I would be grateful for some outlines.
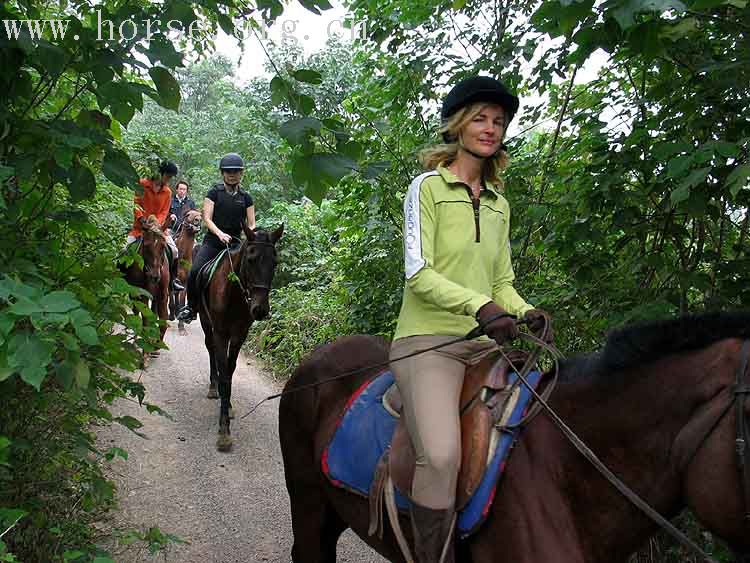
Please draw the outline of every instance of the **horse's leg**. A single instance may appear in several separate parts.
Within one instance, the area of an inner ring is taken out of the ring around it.
[[[162,268],[162,276],[160,282],[160,289],[156,305],[157,305],[157,314],[160,324],[160,334],[161,340],[163,343],[167,327],[169,296],[169,272],[168,267],[165,263]]]
[[[319,467],[314,458],[310,436],[305,434],[301,421],[293,420],[284,412],[280,412],[279,428],[286,483],[290,501],[293,534],[292,563],[336,563],[336,544],[341,534],[348,526],[338,515],[326,497]]]
[[[175,311],[181,310],[185,305],[186,295],[186,291],[180,291],[176,293]],[[181,319],[178,322],[178,328],[179,334],[183,335],[187,333],[184,327],[184,323]],[[187,285],[185,281],[183,281],[183,285]]]
[[[207,395],[207,398],[212,399],[216,399],[219,397],[217,387],[217,378],[218,380],[213,337],[213,329],[204,314],[200,314],[200,319],[204,334],[204,341],[209,357],[209,387]]]
[[[175,320],[175,316],[177,308],[177,301],[176,296],[174,291],[169,291],[169,315],[168,319],[171,321]]]
[[[229,419],[235,418],[231,401],[231,391],[233,374],[236,368],[237,359],[242,346],[247,336],[248,329],[247,328],[234,334],[230,338],[227,361],[227,372],[229,380]]]
[[[144,347],[142,350],[142,357],[141,366],[144,370],[147,367],[149,354]],[[145,327],[149,321],[146,316],[142,313],[136,311],[136,315],[140,315],[141,319],[141,326]],[[146,307],[151,308],[152,306],[151,301],[146,297],[140,297],[142,304]]]
[[[232,446],[232,441],[230,433],[229,414],[229,406],[231,395],[231,377],[228,371],[227,351],[228,344],[228,340],[227,336],[218,332],[217,327],[214,327],[213,338],[214,353],[218,374],[218,387],[220,402],[219,435],[217,439],[217,449],[220,451],[229,451]]]

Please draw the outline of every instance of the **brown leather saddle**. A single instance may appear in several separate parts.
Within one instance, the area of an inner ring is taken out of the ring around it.
[[[506,354],[513,365],[498,353],[493,353],[467,368],[460,399],[460,413],[462,444],[462,457],[457,485],[456,510],[461,510],[468,502],[480,484],[489,460],[491,460],[499,441],[500,431],[517,401],[520,390],[519,384],[508,385],[508,376],[511,371],[519,371],[528,356],[526,352],[518,350]],[[416,455],[404,421],[400,415],[402,406],[400,394],[395,383],[385,394],[383,400],[384,407],[394,415],[399,417],[390,446],[384,453],[378,465],[370,493],[371,527],[372,532],[383,523],[377,512],[388,478],[403,496],[409,497],[415,468]]]

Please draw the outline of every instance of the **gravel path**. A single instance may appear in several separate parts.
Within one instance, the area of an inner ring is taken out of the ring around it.
[[[118,460],[112,463],[113,478],[117,484],[120,506],[106,526],[145,529],[157,525],[163,532],[175,534],[189,543],[171,547],[166,555],[166,561],[187,563],[230,562],[289,563],[292,538],[288,499],[285,487],[277,427],[277,401],[265,405],[245,420],[234,419],[232,426],[234,445],[232,453],[220,454],[215,447],[218,423],[218,401],[206,399],[208,359],[199,322],[188,325],[186,335],[179,335],[175,326],[170,326],[165,338],[169,347],[140,374],[147,389],[147,401],[162,406],[174,419],[148,414],[136,404],[122,401],[113,408],[114,415],[131,415],[142,421],[144,440],[119,425],[99,431],[101,447],[116,446],[128,451],[128,461]],[[262,372],[254,358],[240,355],[233,383],[233,403],[238,417],[248,411],[252,404],[280,389],[281,385]],[[386,562],[348,530],[339,543],[338,562],[377,563]],[[115,547],[116,561],[128,563],[153,560],[141,546]],[[165,561],[163,554],[157,560]]]

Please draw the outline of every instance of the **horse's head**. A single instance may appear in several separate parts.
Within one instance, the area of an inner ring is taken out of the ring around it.
[[[163,257],[166,244],[166,240],[162,229],[155,216],[151,215],[142,222],[142,255],[144,263],[144,273],[149,283],[156,284],[160,281]]]
[[[250,311],[254,320],[260,320],[266,317],[270,311],[269,294],[277,263],[277,252],[275,246],[282,235],[284,227],[282,223],[275,231],[269,231],[259,228],[253,230],[243,227],[246,236],[245,247],[243,252],[239,271],[241,280],[246,289],[250,292],[251,302]]]
[[[703,363],[703,379],[698,385],[703,396],[702,404],[695,406],[694,414],[675,440],[675,449],[682,457],[683,480],[682,486],[686,502],[701,523],[728,543],[735,554],[737,562],[750,563],[750,370],[743,354],[750,354],[750,344],[745,345],[748,350],[742,351],[740,339],[718,342],[709,348],[713,352]]]
[[[202,215],[200,211],[196,210],[189,210],[186,214],[183,220],[181,228],[186,230],[193,235],[197,234],[201,230],[202,222]]]

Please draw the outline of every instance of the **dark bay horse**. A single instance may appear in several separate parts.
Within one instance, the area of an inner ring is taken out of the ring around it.
[[[253,321],[265,318],[270,311],[269,296],[277,262],[276,244],[283,233],[283,225],[271,232],[259,228],[253,231],[243,226],[246,238],[239,248],[230,251],[229,256],[220,263],[200,301],[199,310],[200,320],[205,336],[205,344],[209,354],[210,370],[209,398],[214,398],[217,387],[220,401],[219,435],[216,447],[221,451],[231,450],[230,418],[232,377],[235,370],[238,354]]]
[[[552,407],[616,475],[668,519],[688,507],[706,528],[725,540],[741,562],[750,561],[750,520],[742,519],[747,507],[735,450],[737,411],[750,416],[748,394],[734,394],[744,339],[750,338],[750,313],[712,313],[626,327],[611,334],[602,352],[564,362],[560,371],[560,382],[549,401]],[[488,518],[481,530],[458,544],[457,561],[465,563],[622,563],[657,531],[656,525],[625,499],[578,453],[543,411],[523,431],[506,469]],[[292,563],[335,563],[337,537],[349,527],[389,561],[404,562],[389,525],[382,541],[368,535],[368,500],[331,485],[321,471],[321,454],[349,397],[372,373],[342,379],[281,397],[279,429],[294,535]],[[304,360],[286,386],[287,390],[387,360],[388,342],[371,336],[351,336],[319,348]],[[401,526],[411,542],[409,522],[402,516]],[[740,380],[750,385],[747,369]]]
[[[150,300],[150,308],[158,318],[160,323],[160,337],[163,342],[167,326],[169,290],[169,269],[165,256],[166,239],[164,233],[164,226],[160,225],[155,216],[151,215],[142,222],[142,237],[138,252],[143,260],[143,268],[136,262],[122,269],[126,280],[129,284],[144,289],[150,294],[150,299],[146,297],[141,298],[147,306]]]
[[[202,220],[202,216],[200,210],[189,210],[186,214],[179,228],[174,240],[178,250],[179,261],[177,268],[177,277],[183,286],[187,287],[187,280],[188,274],[191,268],[195,243],[195,236],[201,230]],[[174,315],[185,306],[186,291],[172,291],[170,294],[170,319],[174,318]],[[185,332],[183,321],[179,321],[178,326],[181,335]]]

